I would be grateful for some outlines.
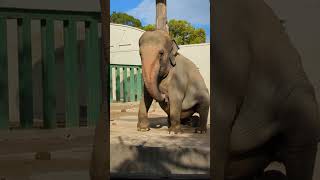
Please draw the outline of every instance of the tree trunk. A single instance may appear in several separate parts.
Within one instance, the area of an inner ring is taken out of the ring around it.
[[[169,33],[169,30],[167,22],[167,15],[166,0],[156,0],[156,29],[160,29],[164,30]]]

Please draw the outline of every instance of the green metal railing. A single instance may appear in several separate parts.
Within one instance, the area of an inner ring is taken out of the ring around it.
[[[55,49],[54,45],[55,39],[54,31],[55,21],[63,21],[64,44],[65,94],[65,127],[78,127],[79,125],[79,74],[77,40],[77,22],[85,22],[85,61],[87,89],[87,125],[91,126],[95,124],[99,116],[99,105],[101,100],[100,83],[100,55],[98,31],[98,24],[100,20],[100,12],[78,12],[47,10],[38,10],[7,8],[0,8],[0,129],[9,129],[9,109],[8,76],[7,32],[7,19],[17,19],[19,83],[19,94],[20,124],[22,128],[29,128],[33,127],[33,96],[32,73],[32,57],[31,20],[39,20],[41,25],[41,42],[43,90],[43,124],[44,128],[55,128],[57,123],[56,120],[56,105],[55,88],[57,81],[55,78]],[[124,65],[114,64],[110,66],[111,79],[110,84],[110,102],[131,102],[141,100],[142,86],[141,66],[137,65]],[[115,86],[111,86],[114,82]]]
[[[141,100],[143,84],[142,77],[142,70],[141,65],[117,65],[113,64],[111,65],[110,66],[110,75],[111,79],[110,84],[110,102],[132,102]]]

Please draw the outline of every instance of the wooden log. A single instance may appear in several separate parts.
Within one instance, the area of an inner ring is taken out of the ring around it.
[[[156,29],[161,29],[166,31],[169,32],[169,29],[167,23],[167,13],[166,4],[166,0],[156,0]]]

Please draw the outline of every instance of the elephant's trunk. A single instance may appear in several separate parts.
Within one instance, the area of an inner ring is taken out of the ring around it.
[[[143,78],[145,86],[152,98],[159,102],[161,102],[165,100],[165,95],[160,92],[159,87],[158,77],[159,75],[160,65],[158,61],[156,60],[151,61],[147,60],[145,61],[144,62],[142,68],[143,74]]]

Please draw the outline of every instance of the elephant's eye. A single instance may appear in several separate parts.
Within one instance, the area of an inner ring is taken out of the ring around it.
[[[163,49],[162,51],[161,49],[159,52],[160,57],[162,57],[164,53]]]

